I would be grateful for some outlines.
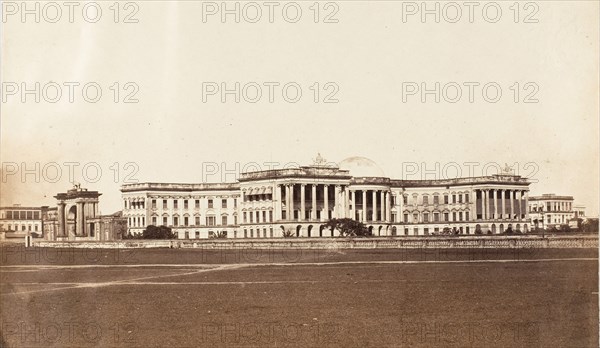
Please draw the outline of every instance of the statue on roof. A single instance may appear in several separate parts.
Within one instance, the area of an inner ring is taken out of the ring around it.
[[[319,166],[325,165],[328,162],[320,155],[322,154],[318,153],[316,158],[313,160],[313,164]]]
[[[505,175],[514,175],[514,171],[512,167],[510,167],[506,162],[505,165],[504,169],[502,169],[502,174]]]

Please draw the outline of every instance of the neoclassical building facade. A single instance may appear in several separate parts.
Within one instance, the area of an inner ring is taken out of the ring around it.
[[[351,218],[364,223],[375,236],[410,236],[439,234],[450,231],[459,234],[498,234],[510,229],[527,233],[529,229],[528,204],[529,180],[509,172],[489,176],[433,180],[398,180],[377,176],[353,176],[350,170],[322,163],[316,163],[308,166],[242,173],[236,183],[203,183],[199,184],[147,183],[126,184],[121,187],[123,202],[123,217],[127,219],[129,233],[142,232],[147,225],[163,225],[171,227],[180,239],[198,239],[215,237],[234,238],[275,238],[285,236],[308,237],[325,237],[338,236],[337,232],[324,227],[330,218]]]

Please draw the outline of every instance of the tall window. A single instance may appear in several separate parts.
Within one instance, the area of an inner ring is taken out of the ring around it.
[[[156,199],[152,199],[151,205],[152,203],[152,209],[156,209],[157,208],[156,203]]]
[[[444,213],[444,221],[447,222],[449,221],[449,213]]]
[[[433,214],[434,222],[439,222],[439,213],[434,212]]]
[[[200,200],[196,199],[195,202],[195,209],[199,209],[200,207]]]
[[[266,211],[262,211],[262,222],[266,222]]]
[[[223,208],[227,208],[227,199],[222,199],[221,206]]]
[[[427,195],[424,195],[423,198],[423,205],[427,205],[429,204],[429,200]]]
[[[452,203],[456,203],[457,202],[456,197],[456,196],[454,193],[452,196]]]
[[[439,204],[439,197],[440,196],[436,195],[434,196],[433,197],[433,203],[435,204]]]
[[[448,195],[444,195],[444,204],[448,204],[449,203],[449,199]]]
[[[429,213],[424,213],[423,216],[423,222],[428,223],[429,221]]]
[[[200,218],[199,216],[195,216],[195,225],[198,226],[200,225]]]
[[[189,226],[189,219],[186,215],[186,217],[184,217],[184,226]]]
[[[178,226],[178,218],[179,217],[175,216],[173,218],[173,226]]]
[[[216,222],[215,216],[207,216],[206,219],[206,224],[209,226],[215,226]]]
[[[468,222],[469,218],[469,212],[465,212],[465,220],[467,220]]]
[[[408,203],[408,197],[407,195],[403,195],[403,204],[407,205]],[[364,202],[363,203],[364,205]]]
[[[418,213],[413,213],[413,223],[418,223],[419,221],[418,222],[419,218]]]
[[[163,218],[163,226],[167,226],[168,224],[168,220],[166,216],[164,217]]]
[[[178,199],[174,199],[173,202],[173,207],[174,209],[178,209]]]
[[[247,221],[247,213],[245,212],[243,212],[243,223],[246,223]]]
[[[213,201],[212,199],[208,199],[208,208],[213,208]]]
[[[269,211],[269,222],[272,222],[273,220],[273,211]]]
[[[188,209],[188,201],[186,198],[184,201],[184,209]]]
[[[408,223],[408,218],[409,214],[404,214],[404,222],[407,223]]]
[[[452,215],[452,219],[453,221],[457,221],[456,216],[456,212],[453,212]]]
[[[167,201],[165,198],[163,201],[163,209],[167,209],[168,206]]]
[[[223,225],[227,225],[228,223],[228,219],[227,215],[223,215],[222,218],[221,224]]]
[[[467,194],[469,193],[465,194],[465,203],[469,203],[469,194]]]
[[[158,217],[154,216],[152,218],[152,224],[156,226],[157,224],[157,218]]]

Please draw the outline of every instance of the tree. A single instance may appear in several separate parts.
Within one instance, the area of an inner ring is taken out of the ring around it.
[[[371,233],[366,226],[362,223],[358,221],[349,218],[345,218],[339,219],[335,218],[328,221],[325,226],[333,230],[338,230],[341,236],[345,236],[349,237],[356,236],[362,237],[363,236],[371,236]]]
[[[290,238],[295,236],[295,234],[292,230],[288,228],[288,229],[283,231],[282,234],[283,237],[286,238]]]
[[[174,239],[175,235],[170,227],[164,226],[159,226],[159,227],[152,225],[148,225],[141,235],[142,239]]]
[[[599,230],[599,219],[597,218],[587,218],[582,224],[582,229],[581,227],[582,232],[591,233],[600,231]]]

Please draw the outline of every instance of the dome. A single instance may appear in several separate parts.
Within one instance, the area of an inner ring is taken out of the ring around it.
[[[373,161],[369,159],[364,157],[357,157],[350,157],[345,159],[339,163],[340,170],[341,169],[349,170],[350,174],[354,177],[385,177],[384,173],[378,165]]]

